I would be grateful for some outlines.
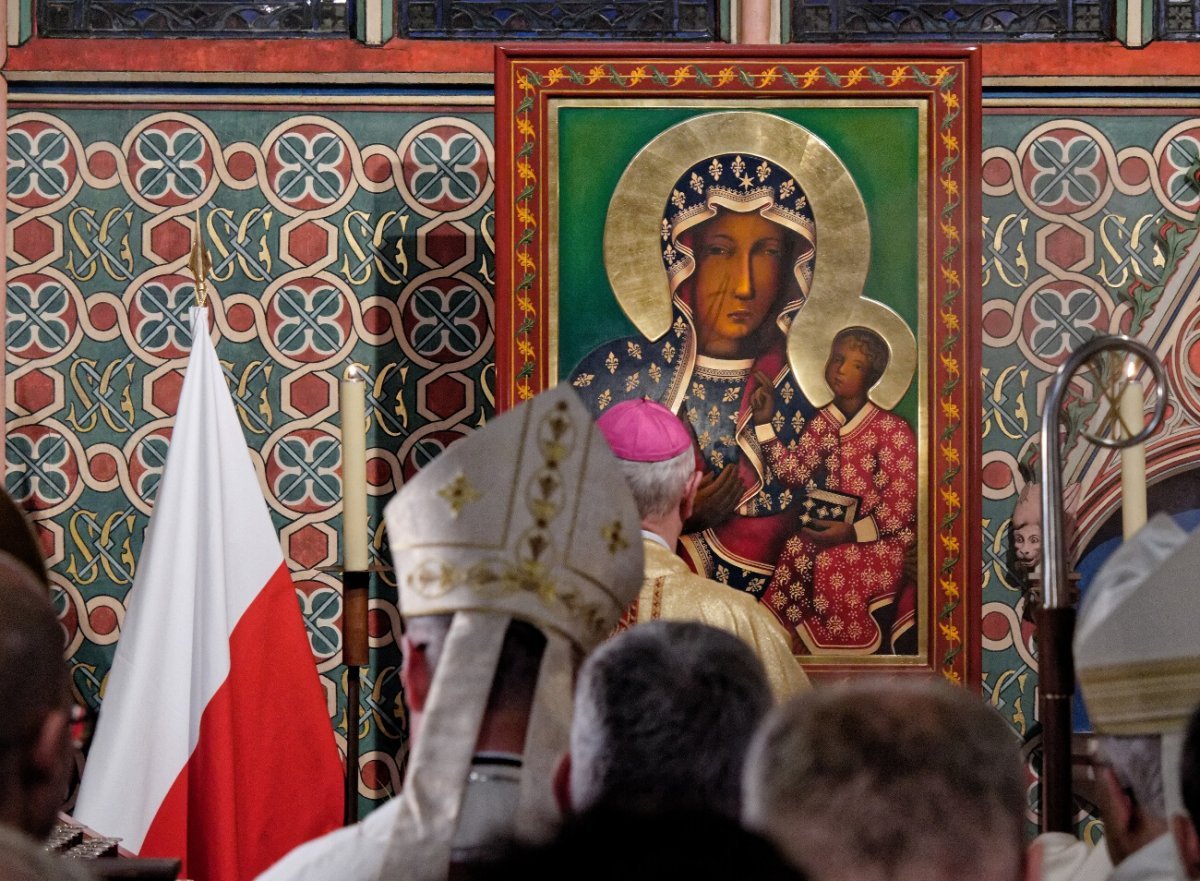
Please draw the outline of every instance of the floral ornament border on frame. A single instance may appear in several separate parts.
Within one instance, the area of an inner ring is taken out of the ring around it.
[[[756,98],[869,97],[924,99],[931,120],[927,146],[930,165],[928,227],[930,311],[924,357],[930,393],[928,444],[933,485],[929,503],[930,574],[929,666],[954,683],[980,686],[981,493],[978,383],[963,380],[979,374],[980,80],[978,51],[951,47],[894,51],[786,48],[749,51],[725,46],[701,53],[696,47],[597,49],[591,46],[520,48],[498,46],[496,55],[497,195],[497,407],[505,410],[549,386],[549,295],[544,267],[549,258],[546,126],[549,100],[560,98],[662,97],[744,99],[749,109]]]

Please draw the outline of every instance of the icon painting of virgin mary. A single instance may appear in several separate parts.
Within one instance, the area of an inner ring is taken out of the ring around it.
[[[912,653],[895,638],[913,631],[913,582],[903,569],[917,516],[915,438],[903,418],[890,413],[909,388],[916,362],[916,341],[907,323],[887,305],[863,296],[870,259],[870,228],[862,196],[847,169],[825,143],[797,124],[769,114],[741,111],[706,114],[665,130],[632,159],[616,186],[605,221],[604,264],[616,299],[639,333],[606,341],[583,356],[568,378],[597,417],[618,401],[641,395],[655,400],[677,413],[691,429],[704,482],[676,550],[697,573],[753,595],[774,612],[800,654]],[[864,474],[852,473],[825,447],[799,465],[791,459],[812,445],[814,427],[835,423],[850,451],[858,432],[875,444],[885,423],[904,449],[887,452],[889,468],[880,470],[875,448],[852,460]],[[875,340],[877,370],[851,395],[837,374],[831,386],[829,360],[848,327]],[[842,589],[834,576],[799,580],[795,573],[839,566],[861,553],[887,553],[887,573],[859,589]],[[857,418],[829,421],[839,402]],[[863,613],[844,626],[843,605]]]
[[[787,329],[809,294],[817,252],[817,225],[807,197],[795,174],[771,159],[748,151],[713,153],[690,165],[678,176],[660,213],[659,240],[663,292],[669,293],[672,313],[669,330],[656,340],[639,335],[609,341],[585,356],[569,378],[596,416],[614,402],[636,395],[651,397],[677,412],[693,430],[705,474],[693,517],[686,525],[681,549],[693,570],[759,596],[767,587],[781,544],[789,532],[797,491],[772,480],[756,435],[749,405],[756,373],[766,375],[774,387],[777,406],[771,423],[784,444],[797,439],[813,410],[788,368]]]

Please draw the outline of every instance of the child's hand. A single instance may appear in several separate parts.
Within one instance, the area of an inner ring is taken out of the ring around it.
[[[769,424],[775,408],[774,386],[767,374],[760,369],[754,372],[752,379],[756,386],[750,397],[750,405],[753,419],[756,425],[764,425]]]
[[[811,526],[800,530],[800,534],[822,548],[855,542],[856,538],[853,526],[843,521],[819,519],[812,519]]]

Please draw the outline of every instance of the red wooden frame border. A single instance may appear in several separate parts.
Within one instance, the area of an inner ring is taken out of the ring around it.
[[[488,41],[392,40],[380,47],[367,47],[349,36],[314,39],[185,39],[51,38],[35,36],[21,46],[9,47],[4,69],[11,72],[44,71],[117,73],[144,72],[242,73],[246,72],[287,74],[422,73],[473,74],[493,71],[494,45]],[[980,46],[983,76],[1032,78],[1200,76],[1200,43],[1181,41],[1156,41],[1141,49],[1129,49],[1116,42],[999,42]],[[898,56],[904,46],[877,42],[873,44],[843,44],[835,50],[869,58],[884,50]],[[650,43],[636,50],[665,57],[668,53]],[[557,51],[555,44],[537,44],[536,51],[547,55]],[[698,55],[709,50],[698,44],[687,49]],[[783,51],[806,51],[796,47],[781,47]],[[745,54],[746,48],[726,47]],[[758,46],[753,51],[764,58]]]
[[[28,71],[154,72],[316,74],[391,73],[490,73],[494,45],[483,42],[421,40],[393,40],[381,47],[367,47],[349,36],[314,39],[217,39],[49,38],[35,36],[22,46],[10,48],[4,69],[11,72]]]
[[[496,286],[497,406],[502,410],[548,386],[548,280],[541,270],[551,258],[544,230],[550,216],[545,181],[549,169],[544,137],[549,99],[556,97],[664,96],[697,97],[880,96],[926,99],[930,118],[928,239],[930,336],[922,348],[928,360],[931,486],[927,541],[932,560],[927,639],[931,667],[950,680],[976,687],[980,684],[981,500],[979,419],[981,198],[981,82],[978,50],[958,47],[876,47],[869,52],[838,48],[687,46],[574,46],[496,48],[497,258]],[[811,668],[824,674],[866,671],[918,672],[929,668],[874,663]]]

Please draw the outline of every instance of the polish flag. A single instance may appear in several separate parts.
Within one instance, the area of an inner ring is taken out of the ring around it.
[[[82,782],[74,817],[142,856],[184,858],[184,876],[201,881],[251,880],[294,847],[339,826],[342,809],[342,765],[293,586],[209,332],[207,309],[191,309],[192,346],[168,454]]]

